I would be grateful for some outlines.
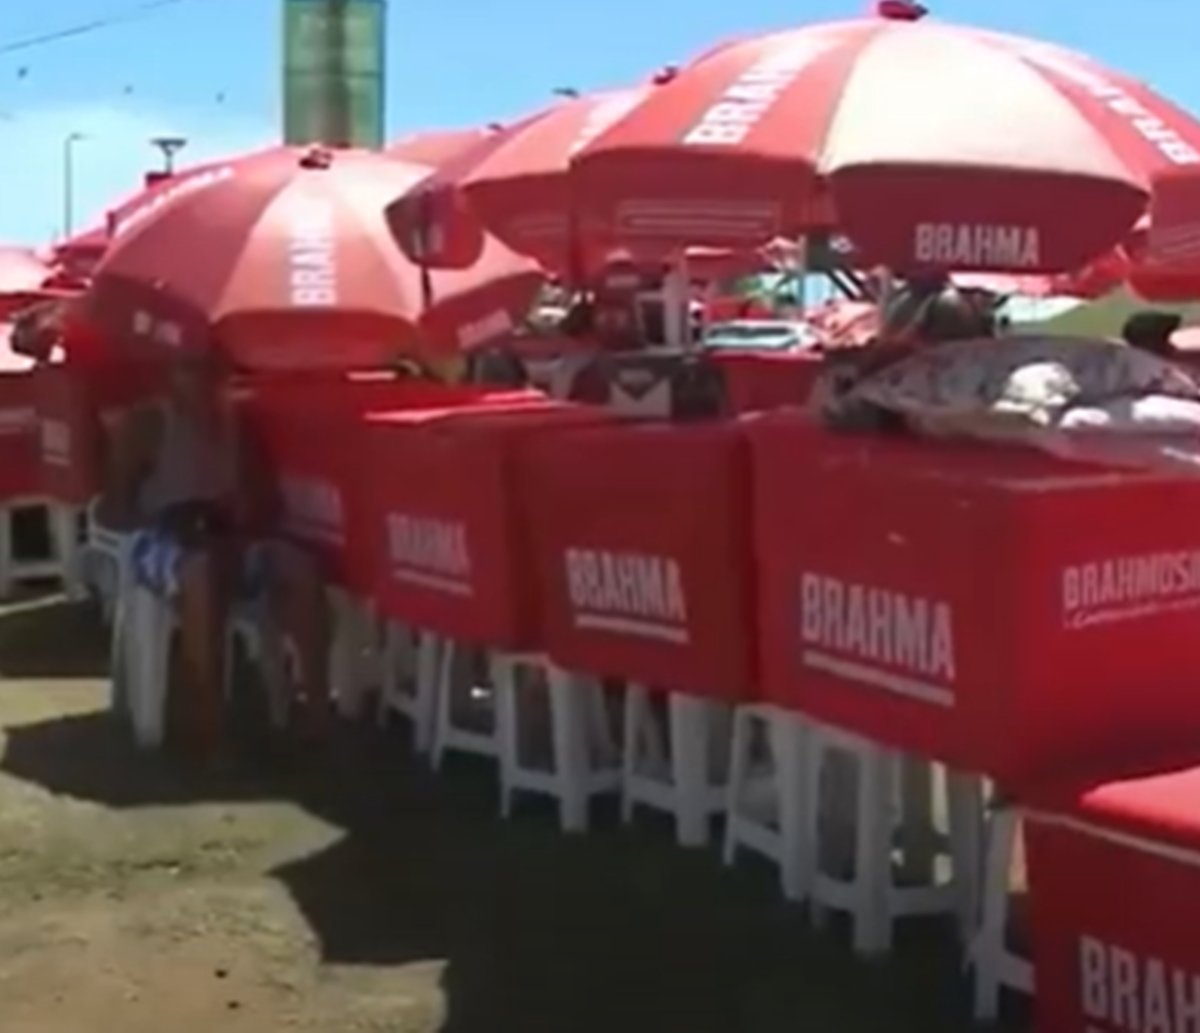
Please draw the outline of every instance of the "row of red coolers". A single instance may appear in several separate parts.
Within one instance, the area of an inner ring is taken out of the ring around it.
[[[694,425],[619,421],[599,410],[554,404],[530,395],[433,397],[425,387],[392,387],[348,405],[279,398],[259,411],[283,485],[290,531],[324,555],[331,578],[378,602],[384,615],[488,648],[544,651],[563,666],[725,700],[770,700],[889,744],[1012,781],[1096,762],[1108,767],[1150,755],[1188,757],[1200,740],[1200,701],[1192,655],[1200,636],[1200,483],[1064,463],[1032,452],[828,434],[793,413]]]

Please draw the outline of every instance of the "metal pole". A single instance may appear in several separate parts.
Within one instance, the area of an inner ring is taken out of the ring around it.
[[[86,138],[83,133],[73,132],[65,137],[63,143],[63,226],[64,239],[69,238],[73,232],[74,208],[74,145]]]

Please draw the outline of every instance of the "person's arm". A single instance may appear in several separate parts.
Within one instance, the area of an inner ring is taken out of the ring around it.
[[[109,449],[105,483],[101,496],[98,516],[105,526],[118,530],[132,530],[141,525],[147,515],[140,512],[139,495],[142,484],[152,467],[162,432],[161,413],[157,405],[147,404],[131,409],[118,424]]]

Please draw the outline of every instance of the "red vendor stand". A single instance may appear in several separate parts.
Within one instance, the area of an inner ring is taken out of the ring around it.
[[[767,353],[743,354],[717,351],[713,353],[714,360],[723,373],[730,409],[736,414],[759,412],[791,406],[805,406],[822,363],[821,355],[804,353],[776,355]]]
[[[1195,658],[1200,631],[1200,479],[1179,479],[1063,462],[1031,450],[824,431],[796,415],[779,413],[752,423],[757,549],[761,559],[760,622],[765,693],[770,699],[893,747],[944,761],[960,769],[1012,780],[1074,769],[1095,760],[1190,746],[1200,759],[1200,696]]]
[[[38,366],[31,375],[36,403],[42,492],[67,505],[84,506],[101,490],[108,436],[127,408],[153,395],[162,385],[161,366],[134,363],[84,364],[69,361]]]
[[[521,476],[525,453],[533,443],[550,439],[570,444],[584,429],[615,418],[597,408],[545,402],[541,404],[481,405],[464,410],[382,413],[370,416],[369,462],[376,475],[371,478],[370,503],[377,599],[383,612],[394,619],[470,644],[519,652],[540,647],[538,587],[529,532],[534,501],[524,491]]]
[[[1039,795],[1026,815],[1027,864],[1031,898],[1031,937],[1036,987],[1035,1026],[1038,1033],[1123,1033],[1130,1030],[1183,1033],[1200,1029],[1200,889],[1200,768],[1111,783],[1080,792]]]
[[[545,646],[550,656],[566,668],[637,681],[655,688],[735,701],[752,697],[755,686],[749,455],[738,423],[613,425],[578,433],[567,439],[542,441],[531,454],[526,480],[533,512],[538,565],[543,588]]]
[[[482,389],[391,378],[320,377],[266,378],[252,385],[246,411],[277,480],[282,530],[321,559],[324,576],[357,594],[370,595],[375,587],[372,547],[376,539],[366,504],[367,485],[383,472],[367,459],[366,415],[371,412],[468,406],[494,400],[538,400],[541,396],[533,392],[490,393]]]
[[[12,500],[42,495],[42,489],[37,460],[36,425],[32,377],[26,373],[0,373],[0,507]]]

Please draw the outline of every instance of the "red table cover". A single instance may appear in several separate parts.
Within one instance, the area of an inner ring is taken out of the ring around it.
[[[1172,479],[1060,462],[1031,450],[826,432],[793,415],[775,413],[752,424],[757,548],[764,560],[759,603],[765,692],[772,699],[885,743],[1009,780],[1036,776],[1107,756],[1148,754],[1177,742],[1200,741],[1200,695],[1195,661],[1200,621],[1200,479]]]
[[[0,505],[17,498],[42,495],[42,490],[37,454],[36,419],[33,392],[33,377],[27,373],[0,374]]]
[[[531,501],[522,489],[520,473],[525,452],[533,442],[549,438],[570,444],[584,428],[615,419],[609,412],[590,407],[548,402],[515,406],[477,406],[469,410],[374,414],[370,419],[370,465],[378,474],[371,479],[370,502],[377,598],[382,611],[393,618],[467,643],[510,650],[539,649],[538,588],[529,536]]]
[[[284,532],[319,556],[326,577],[355,593],[370,594],[375,586],[375,575],[366,563],[364,553],[374,540],[365,505],[365,487],[378,472],[367,459],[366,414],[375,411],[467,406],[492,400],[539,399],[537,392],[490,392],[478,387],[445,386],[426,382],[391,379],[350,379],[339,377],[302,377],[259,381],[252,386],[246,409],[279,484],[280,519]]]
[[[1065,800],[1060,793],[1044,800],[1036,796],[1026,828],[1028,876],[1031,896],[1031,937],[1036,986],[1035,1012],[1037,1033],[1121,1033],[1132,1030],[1189,1033],[1200,1028],[1200,888],[1200,769],[1195,768],[1144,778],[1104,784]]]
[[[542,441],[530,455],[527,477],[544,598],[544,633],[547,652],[565,667],[604,676],[627,678],[663,689],[733,700],[751,698],[755,682],[749,468],[749,453],[738,423],[618,425],[581,432],[567,439]]]
[[[715,352],[714,359],[724,376],[727,396],[732,413],[740,414],[758,412],[790,406],[805,406],[821,364],[820,356],[804,354],[776,355],[765,353],[752,353],[746,354]]]
[[[154,365],[127,363],[68,363],[39,366],[32,374],[37,413],[40,469],[43,493],[70,505],[84,506],[101,490],[107,435],[127,408],[152,395],[162,387],[162,369]]]

